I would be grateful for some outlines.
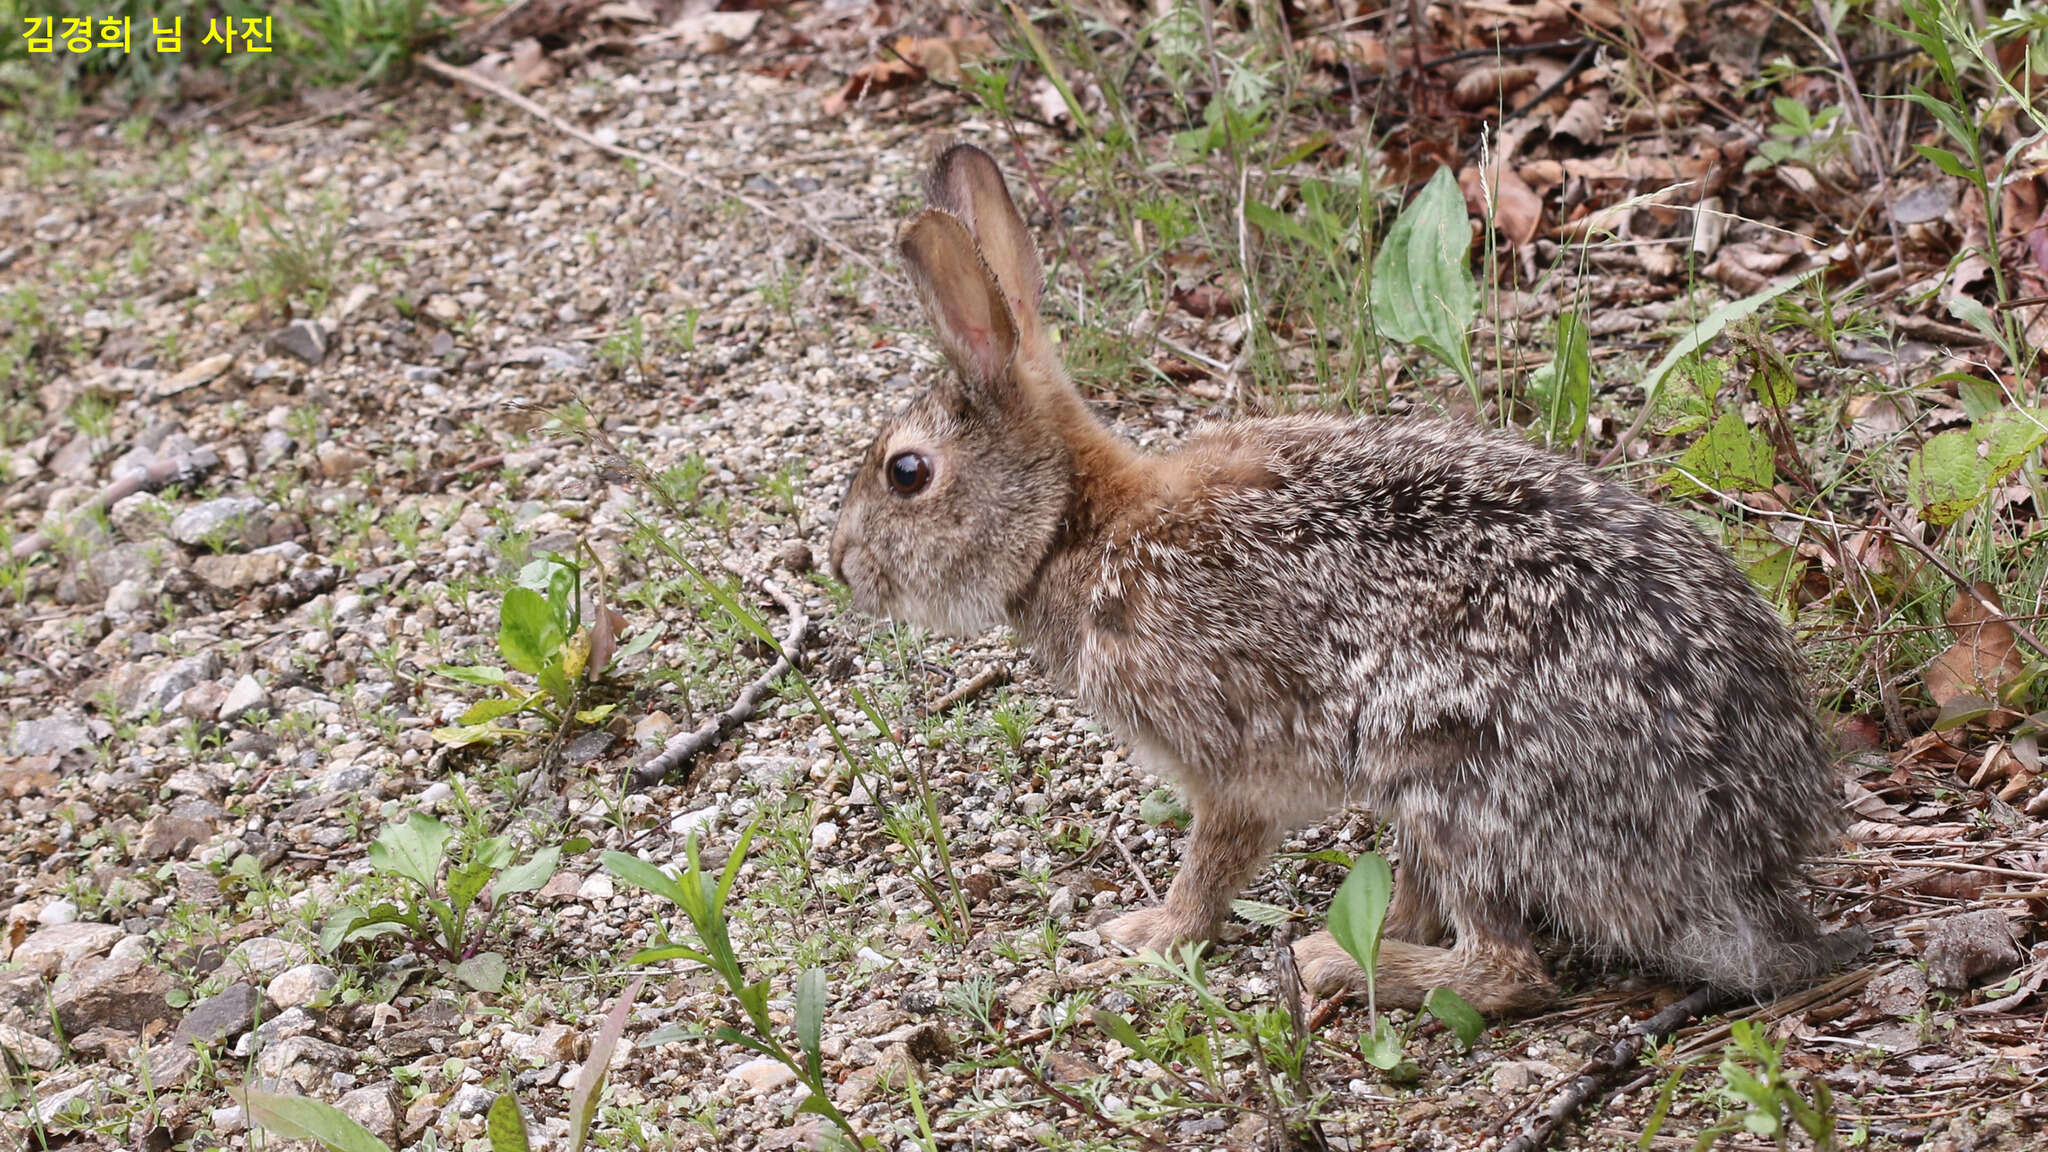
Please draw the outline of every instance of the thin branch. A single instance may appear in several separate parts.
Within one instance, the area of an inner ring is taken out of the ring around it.
[[[740,692],[732,705],[693,730],[670,737],[661,752],[633,771],[633,786],[648,787],[664,778],[668,773],[722,742],[756,713],[776,682],[791,671],[809,634],[810,622],[800,603],[771,579],[751,574],[728,561],[724,567],[742,579],[754,583],[776,601],[789,618],[789,625],[773,664]]]
[[[958,705],[977,696],[993,687],[1008,683],[1010,674],[1006,666],[992,664],[969,680],[925,706],[922,711],[925,716],[941,715]]]
[[[1582,1070],[1520,1134],[1502,1146],[1501,1152],[1540,1152],[1565,1122],[1590,1100],[1603,1093],[1634,1066],[1644,1047],[1662,1040],[1695,1017],[1706,1013],[1721,997],[1721,992],[1709,985],[1704,985],[1605,1044]]]
[[[195,451],[153,461],[145,468],[130,472],[101,491],[74,510],[66,522],[67,526],[138,491],[153,491],[172,484],[190,484],[218,465],[218,456],[210,447],[203,447]],[[45,531],[39,529],[18,541],[11,550],[10,561],[17,562],[33,556],[51,545],[53,541]]]

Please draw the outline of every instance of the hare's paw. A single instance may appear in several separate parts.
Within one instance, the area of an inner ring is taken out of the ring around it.
[[[1294,943],[1293,950],[1296,967],[1304,987],[1311,996],[1322,999],[1363,992],[1366,986],[1366,977],[1361,965],[1326,931],[1313,934]]]
[[[1208,941],[1213,935],[1213,925],[1194,923],[1165,904],[1124,914],[1103,925],[1101,931],[1106,939],[1134,953],[1151,950],[1169,955],[1180,943]]]

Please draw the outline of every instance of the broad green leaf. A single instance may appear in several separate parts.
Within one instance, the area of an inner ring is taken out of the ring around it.
[[[1995,709],[1991,702],[1975,694],[1963,693],[1952,697],[1942,704],[1937,717],[1931,726],[1933,731],[1947,731],[1965,726],[1992,713]]]
[[[564,639],[561,629],[546,599],[529,588],[515,587],[507,592],[501,608],[501,624],[498,639],[501,654],[509,665],[520,671],[537,675],[561,647]]]
[[[441,665],[436,667],[436,672],[462,682],[489,687],[499,687],[509,683],[509,678],[502,668],[482,665],[468,666]]]
[[[541,687],[560,705],[566,706],[572,699],[571,677],[560,660],[549,662],[541,668],[537,675],[537,679]],[[565,648],[563,655],[568,654]]]
[[[1966,296],[1958,296],[1948,301],[1948,310],[1953,316],[1969,325],[1993,343],[2002,347],[2004,343],[2004,334],[1986,306],[1976,300]]]
[[[508,968],[507,960],[501,953],[483,951],[460,962],[455,966],[454,975],[465,984],[478,991],[493,994],[503,990]]]
[[[686,895],[678,881],[656,866],[630,854],[613,850],[604,852],[601,857],[604,866],[617,877],[680,906],[686,901]]]
[[[614,653],[608,664],[615,665],[627,658],[645,651],[664,633],[665,625],[658,622],[650,626],[636,631],[631,639]]]
[[[489,1108],[486,1119],[486,1135],[493,1152],[530,1152],[531,1145],[523,1116],[511,1092],[507,1091],[497,1097]]]
[[[529,738],[532,734],[519,729],[493,724],[451,726],[432,729],[431,736],[438,743],[458,747],[497,742],[505,740],[521,740]]]
[[[1566,312],[1557,319],[1555,358],[1532,373],[1529,383],[1530,401],[1539,413],[1539,426],[1546,442],[1554,445],[1575,442],[1584,431],[1590,402],[1589,329],[1576,313]]]
[[[1454,991],[1445,987],[1430,989],[1423,1002],[1425,1010],[1452,1031],[1463,1049],[1470,1049],[1485,1029],[1484,1019],[1472,1006]]]
[[[2030,453],[2048,441],[2048,408],[2014,409],[2008,408],[1992,412],[1973,427],[1983,445],[1987,486],[2001,481],[2021,464]]]
[[[376,870],[401,876],[412,881],[424,889],[432,889],[440,872],[446,845],[452,833],[447,825],[423,812],[415,811],[404,824],[387,825],[370,845],[367,853],[369,862]]]
[[[1965,413],[1973,422],[1982,420],[2005,407],[2006,399],[2003,389],[1995,383],[1964,372],[1951,372],[1939,375],[1927,381],[1923,387],[1934,388],[1953,383]]]
[[[1375,853],[1362,853],[1332,901],[1327,928],[1336,940],[1369,974],[1374,972],[1385,918],[1392,896],[1392,871],[1384,858]]]
[[[592,708],[576,711],[575,716],[580,723],[595,725],[602,723],[619,706],[615,703],[609,703]]]
[[[1477,291],[1466,259],[1472,237],[1463,197],[1451,168],[1443,166],[1393,223],[1373,260],[1370,299],[1374,325],[1390,340],[1424,348],[1458,371],[1468,381],[1474,378],[1467,333],[1477,311]]]
[[[821,1065],[821,1030],[826,997],[826,977],[822,968],[812,967],[805,970],[800,979],[797,993],[795,1022],[800,1049],[806,1058],[812,1076],[818,1075]]]
[[[1170,789],[1159,786],[1141,800],[1138,813],[1140,820],[1152,826],[1184,827],[1193,818],[1186,807]]]
[[[1701,494],[1709,488],[1721,491],[1762,491],[1770,488],[1774,477],[1774,454],[1768,441],[1759,433],[1748,427],[1738,409],[1728,408],[1709,430],[1695,441],[1680,458],[1676,467],[1664,476],[1676,495],[1685,496]]]
[[[320,932],[319,947],[323,953],[332,954],[347,938],[350,931],[367,917],[367,910],[356,906],[345,906],[339,909],[326,920]]]
[[[1286,907],[1249,899],[1236,899],[1231,902],[1231,911],[1246,921],[1268,927],[1276,927],[1295,918],[1295,913]]]
[[[526,699],[496,698],[486,698],[473,705],[456,720],[459,725],[470,726],[484,724],[523,709],[527,704]]]
[[[445,890],[449,901],[457,916],[467,911],[489,881],[495,869],[484,863],[473,863],[465,867],[450,867]]]
[[[1157,1063],[1148,1046],[1127,1019],[1118,1013],[1098,1007],[1092,1010],[1091,1019],[1099,1029],[1142,1058]]]
[[[1751,295],[1718,307],[1710,311],[1682,338],[1673,345],[1642,382],[1645,405],[1653,402],[1664,381],[1674,366],[1718,337],[1728,324],[1753,314],[1765,305],[1805,283],[1816,272],[1808,272],[1791,277]]]
[[[505,870],[491,886],[495,899],[510,895],[538,890],[551,879],[558,867],[561,850],[560,846],[548,846],[539,850],[525,862]]]
[[[714,1036],[721,1041],[741,1047],[779,1061],[785,1059],[785,1054],[777,1048],[757,1037],[737,1030],[729,1026],[721,1026],[714,1030]]]
[[[1287,237],[1305,245],[1314,245],[1318,241],[1306,228],[1290,217],[1256,200],[1247,199],[1244,205],[1246,219],[1263,232]]]
[[[1971,430],[1949,429],[1928,439],[1909,463],[1907,478],[1907,495],[1927,522],[1947,525],[1958,519],[1984,496],[1989,478],[1986,463],[1979,457],[1977,441]]]
[[[324,1102],[304,1097],[279,1095],[252,1090],[243,1093],[242,1102],[250,1124],[286,1139],[316,1142],[335,1152],[391,1152],[388,1145],[337,1108]]]
[[[593,1039],[587,1058],[577,1076],[569,1110],[570,1127],[569,1152],[582,1152],[591,1122],[596,1113],[600,1099],[600,1092],[612,1055],[628,1021],[633,1003],[644,982],[645,977],[636,977],[621,994]]]
[[[1365,1061],[1384,1072],[1393,1070],[1403,1062],[1403,1046],[1401,1033],[1384,1017],[1380,1017],[1375,1020],[1371,1030],[1361,1035],[1361,1054]]]
[[[1915,151],[1931,162],[1946,175],[1975,183],[1982,175],[1975,172],[1959,157],[1947,149],[1929,145],[1915,145]]]
[[[626,963],[643,966],[678,959],[683,959],[709,967],[715,967],[711,958],[700,950],[679,944],[671,944],[638,951],[627,957]]]

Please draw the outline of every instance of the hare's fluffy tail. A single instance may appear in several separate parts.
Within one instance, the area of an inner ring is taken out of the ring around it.
[[[1704,981],[1729,992],[1768,997],[1806,984],[1869,948],[1868,935],[1855,927],[1826,934],[1809,910],[1790,892],[1769,892],[1724,915],[1695,921],[1680,928],[1665,954],[1665,961],[1674,971]]]

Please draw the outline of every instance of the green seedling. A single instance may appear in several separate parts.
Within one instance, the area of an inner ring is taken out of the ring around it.
[[[511,896],[540,889],[555,873],[564,846],[546,846],[519,863],[509,836],[470,839],[432,816],[415,812],[405,823],[386,826],[369,847],[368,858],[374,873],[398,886],[397,900],[344,906],[325,922],[320,940],[323,950],[332,954],[348,943],[364,943],[386,935],[402,935],[411,947],[433,959],[442,971],[478,991],[495,993],[503,988],[508,963],[502,953],[485,950],[491,927]],[[581,851],[587,844],[571,843],[571,851]]]
[[[497,645],[504,665],[439,666],[436,671],[458,681],[493,689],[500,693],[474,703],[453,725],[435,730],[433,738],[448,744],[465,745],[531,738],[535,732],[501,723],[507,717],[529,713],[543,718],[550,733],[572,719],[580,724],[601,724],[616,705],[578,708],[584,685],[620,660],[645,650],[660,634],[659,628],[643,630],[621,648],[617,641],[625,619],[607,606],[599,606],[590,625],[582,624],[582,568],[566,557],[551,555],[528,565],[502,601]],[[514,673],[532,677],[532,688],[513,678]]]
[[[716,973],[741,1010],[748,1032],[724,1024],[714,1031],[717,1038],[782,1063],[809,1091],[796,1110],[825,1118],[851,1148],[880,1148],[879,1144],[862,1136],[832,1102],[821,1050],[822,1019],[828,991],[823,970],[809,967],[797,977],[794,1029],[797,1048],[794,1052],[781,1041],[769,1012],[770,980],[750,980],[731,940],[725,905],[759,824],[758,819],[742,832],[716,881],[704,873],[695,836],[686,841],[686,869],[678,878],[630,854],[611,850],[603,855],[604,866],[621,880],[667,900],[682,910],[697,944],[665,943],[633,954],[628,963],[646,965],[681,959],[700,964]]]
[[[1388,1019],[1378,1014],[1376,996],[1376,966],[1393,889],[1392,872],[1385,859],[1375,853],[1361,853],[1335,897],[1329,915],[1329,930],[1338,943],[1360,964],[1366,976],[1369,1026],[1361,1039],[1362,1058],[1396,1083],[1412,1081],[1420,1076],[1420,1068],[1404,1056],[1420,1015],[1411,1019],[1406,1028],[1397,1030]],[[1463,1047],[1470,1048],[1484,1028],[1483,1018],[1463,998],[1449,988],[1435,988],[1425,995],[1423,1009],[1452,1031]]]

